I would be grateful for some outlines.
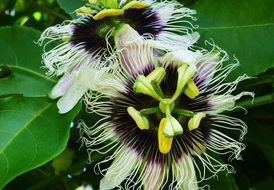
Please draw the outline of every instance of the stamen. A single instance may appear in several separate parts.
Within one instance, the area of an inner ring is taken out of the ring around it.
[[[135,122],[139,129],[140,128],[141,130],[145,130],[149,129],[149,123],[148,119],[144,116],[138,111],[133,107],[128,107],[127,110],[128,113],[132,118]]]
[[[158,67],[155,69],[148,75],[145,77],[147,78],[149,82],[154,81],[158,84],[160,84],[165,76],[166,74],[166,72],[164,68],[162,67]]]
[[[118,16],[124,14],[124,11],[128,9],[140,9],[148,7],[148,4],[147,4],[143,2],[136,1],[132,1],[128,3],[124,6],[123,5],[122,9],[118,9],[118,2],[115,0],[105,0],[100,2],[107,8],[109,9],[105,9],[99,12],[94,16],[93,17],[94,20],[99,20],[109,16]]]
[[[190,131],[195,129],[199,127],[201,120],[206,117],[206,114],[202,112],[199,112],[195,114],[194,115],[188,122],[188,127]]]
[[[187,96],[191,99],[192,99],[196,98],[199,94],[199,90],[195,83],[194,83],[193,79],[190,79],[187,83],[186,87],[184,91],[184,94]]]
[[[183,89],[188,81],[194,76],[196,72],[196,68],[195,67],[191,65],[184,64],[178,68],[177,73],[178,71],[178,76],[177,87],[175,92],[172,98],[172,101],[174,101],[179,97],[183,90]]]
[[[167,119],[163,118],[160,123],[158,130],[158,143],[160,152],[164,154],[168,153],[171,150],[173,138],[169,138],[164,135],[164,129],[166,129],[166,120]]]
[[[143,2],[136,1],[132,1],[128,3],[124,6],[123,6],[122,10],[133,9],[141,9],[145,8],[149,6],[147,3]]]
[[[133,90],[138,93],[140,93],[151,96],[152,97],[159,101],[163,100],[162,99],[155,91],[151,83],[150,82],[145,76],[141,75],[140,74],[136,80],[133,86]]]
[[[118,16],[123,14],[124,12],[123,10],[119,9],[106,9],[104,10],[103,10],[99,12],[94,16],[93,17],[94,20],[99,20],[109,16]]]

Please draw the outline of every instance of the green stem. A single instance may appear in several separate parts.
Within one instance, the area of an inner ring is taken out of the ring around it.
[[[274,93],[270,94],[261,96],[255,98],[253,103],[249,100],[245,100],[237,103],[236,106],[240,106],[245,108],[248,109],[261,106],[267,104],[273,103],[274,101]],[[236,109],[235,111],[237,111]]]
[[[180,115],[181,115],[188,117],[193,117],[194,116],[194,112],[184,109],[174,108],[173,113]]]

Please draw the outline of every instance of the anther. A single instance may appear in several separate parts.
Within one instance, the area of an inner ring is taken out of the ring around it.
[[[187,64],[183,64],[183,65],[179,67],[177,71],[178,73],[177,87],[175,92],[172,98],[173,102],[174,101],[179,97],[183,90],[183,89],[188,81],[194,76],[196,72],[196,68],[192,65],[188,66]]]
[[[173,137],[169,138],[164,135],[164,129],[166,125],[166,120],[167,119],[163,118],[160,123],[158,130],[158,139],[159,151],[164,154],[168,153],[169,152],[170,152],[172,145]]]
[[[188,128],[190,131],[195,129],[199,127],[201,120],[206,117],[206,114],[202,112],[197,112],[199,113],[195,113],[193,117],[189,119],[191,120],[188,121]]]
[[[187,82],[186,87],[184,91],[184,94],[187,96],[191,99],[192,99],[196,98],[199,94],[199,90],[198,88],[192,79],[191,79]]]
[[[149,80],[144,76],[143,75],[139,75],[133,86],[133,90],[137,93],[140,93],[151,96],[152,97],[159,101],[161,101],[162,98],[157,94]]]
[[[155,69],[148,75],[145,77],[147,78],[149,82],[155,81],[158,84],[160,84],[162,81],[166,73],[165,69],[162,67],[158,67]]]
[[[133,107],[128,107],[127,110],[128,113],[132,118],[135,122],[139,129],[140,128],[141,130],[145,130],[149,129],[149,123],[148,119],[144,116],[138,111]]]

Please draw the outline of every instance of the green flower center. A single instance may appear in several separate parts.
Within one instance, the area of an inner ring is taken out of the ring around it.
[[[190,98],[193,99],[199,95],[199,91],[192,78],[196,74],[196,69],[190,65],[184,64],[177,69],[178,77],[176,89],[174,94],[170,97],[165,96],[162,90],[160,85],[166,74],[166,70],[162,67],[158,67],[155,69],[147,76],[141,75],[138,76],[134,84],[133,89],[136,93],[140,93],[151,97],[159,102],[158,107],[154,107],[146,108],[141,110],[137,110],[132,107],[128,107],[127,111],[132,118],[135,122],[138,127],[142,130],[148,130],[150,126],[150,122],[148,116],[152,114],[157,114],[162,116],[161,121],[158,128],[158,140],[160,152],[164,154],[169,152],[171,148],[172,144],[172,140],[174,136],[183,134],[183,128],[178,120],[173,116],[174,114],[190,118],[188,122],[188,129],[193,130],[199,127],[201,119],[205,117],[205,113],[201,112],[195,113],[193,111],[181,108],[180,109],[180,105],[176,105],[176,101],[180,96],[183,93]]]

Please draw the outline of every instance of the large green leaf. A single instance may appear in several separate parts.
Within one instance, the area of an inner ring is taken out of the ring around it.
[[[41,68],[41,63],[42,47],[41,47],[34,43],[34,41],[37,41],[40,35],[39,31],[30,28],[22,27],[1,27],[0,32],[0,95],[11,94],[19,93],[25,96],[40,97],[38,96],[46,96],[47,94],[55,83],[55,80],[51,78],[47,78],[44,74],[45,70]]]
[[[65,149],[69,137],[70,125],[71,121],[79,111],[80,107],[78,104],[68,115],[62,115],[58,114],[56,103],[46,98],[31,98],[19,96],[13,96],[6,98],[0,98],[0,176],[0,189],[12,179],[22,173],[37,167],[47,162],[55,157]]]
[[[274,36],[274,13],[273,9],[274,5],[274,0],[232,0],[226,1],[204,0],[199,0],[190,7],[197,10],[197,23],[199,26],[198,31],[201,35],[200,45],[205,40],[212,38],[216,44],[225,49],[231,56],[234,55],[239,59],[241,65],[236,71],[232,73],[231,78],[235,78],[240,74],[246,73],[253,76],[263,72],[274,66],[274,56],[273,52]]]
[[[82,0],[57,0],[58,3],[60,7],[66,11],[66,13],[70,14],[71,16],[75,16],[74,11],[84,5],[84,1]]]
[[[259,183],[255,185],[255,186],[250,189],[255,190],[267,190],[274,189],[274,179],[270,177],[268,178],[267,178],[263,180]]]

